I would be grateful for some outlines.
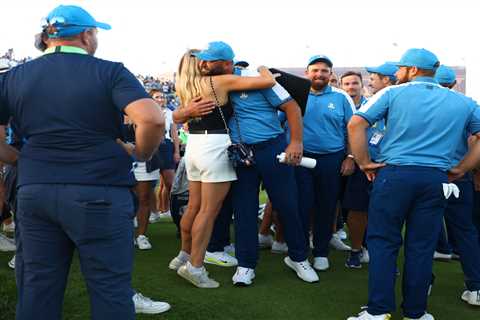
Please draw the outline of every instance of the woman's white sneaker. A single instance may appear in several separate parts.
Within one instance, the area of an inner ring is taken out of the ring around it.
[[[313,269],[310,264],[308,260],[307,260],[300,262],[296,262],[292,260],[291,259],[291,258],[287,256],[284,259],[285,264],[293,270],[294,270],[299,278],[307,282],[311,283],[319,281],[319,278],[317,274]]]
[[[197,272],[192,272],[189,267],[189,262],[179,268],[177,272],[178,275],[190,282],[194,285],[199,288],[217,288],[221,285],[218,282],[208,277],[208,274],[205,268],[203,267]]]
[[[254,269],[242,267],[237,267],[237,269],[232,279],[234,285],[245,286],[251,285],[255,276],[255,274]]]
[[[319,271],[325,271],[329,269],[329,261],[327,257],[315,257],[314,260],[313,268]]]

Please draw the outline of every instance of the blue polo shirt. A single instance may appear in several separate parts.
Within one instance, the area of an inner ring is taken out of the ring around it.
[[[242,141],[248,144],[256,144],[274,138],[283,133],[279,118],[277,113],[278,107],[292,99],[286,90],[278,84],[273,87],[268,89],[237,92],[230,93],[230,99],[233,105],[236,119],[238,119]],[[229,122],[229,126],[233,143],[239,143],[239,138],[237,126],[233,115]],[[241,70],[236,69],[235,73],[242,76],[253,76],[259,73],[248,70]]]
[[[323,91],[318,93],[310,92],[307,102],[306,108],[303,120],[303,135],[304,151],[319,154],[325,154],[337,152],[346,149],[347,135],[346,127],[348,122],[355,111],[355,106],[353,101],[347,93],[342,90],[327,85]]]
[[[412,82],[385,88],[372,97],[356,114],[362,117],[372,125],[380,119],[386,119],[386,129],[381,148],[381,152],[377,161],[395,165],[410,165],[434,167],[444,170],[450,169],[454,164],[455,151],[465,132],[476,133],[480,131],[480,110],[477,104],[460,94],[441,86],[431,77],[417,77]]]
[[[77,48],[65,47],[69,51],[47,54],[13,69],[4,76],[0,86],[0,124],[6,124],[11,116],[26,139],[18,160],[19,174],[18,185],[54,183],[125,186],[133,185],[132,159],[114,140],[121,136],[122,115],[124,108],[132,102],[148,96],[141,84],[122,64],[98,59]]]
[[[453,158],[453,164],[454,166],[458,164],[464,157],[467,154],[468,150],[468,139],[472,132],[467,132],[469,131],[465,130],[462,135],[461,139],[458,144]],[[472,99],[461,94],[461,93],[457,93],[469,102],[466,103],[470,103],[478,106],[478,104]]]

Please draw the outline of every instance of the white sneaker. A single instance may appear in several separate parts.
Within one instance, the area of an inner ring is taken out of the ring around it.
[[[208,274],[205,268],[203,266],[201,272],[197,273],[190,272],[188,267],[188,263],[180,267],[177,272],[178,275],[183,278],[190,282],[194,285],[199,288],[217,288],[221,285],[218,282],[208,277]]]
[[[343,229],[339,229],[336,233],[341,240],[345,240],[349,237],[348,236],[345,230],[342,228]]]
[[[134,228],[138,228],[138,220],[136,216],[135,216],[133,220],[133,224]]]
[[[351,247],[347,245],[341,240],[337,234],[333,234],[331,239],[330,241],[330,245],[335,249],[341,251],[350,251],[351,249]]]
[[[144,235],[139,235],[136,239],[136,244],[140,250],[148,250],[152,248],[152,246],[149,241],[148,239],[149,238]]]
[[[362,250],[361,256],[360,258],[360,262],[364,264],[368,264],[369,262],[369,253],[367,249],[363,247]]]
[[[329,261],[327,257],[315,257],[314,260],[313,268],[319,271],[325,271],[329,269]]]
[[[0,251],[9,252],[14,251],[16,250],[16,246],[13,240],[0,233]]]
[[[224,247],[224,252],[225,252],[230,255],[230,256],[235,257],[235,245],[232,243]]]
[[[263,220],[264,213],[266,206],[266,204],[261,204],[259,205],[258,214],[258,218],[261,220]]]
[[[235,273],[232,278],[233,283],[234,285],[245,286],[251,285],[255,276],[255,274],[254,269],[242,267],[237,267],[237,269]]]
[[[271,235],[266,235],[258,234],[258,244],[259,248],[271,248],[274,241],[273,240],[273,236]]]
[[[151,300],[150,298],[146,297],[139,293],[134,293],[136,294],[132,297],[135,307],[135,313],[140,314],[157,314],[162,313],[167,311],[172,307],[168,303],[164,302],[156,301]]]
[[[452,259],[452,254],[446,254],[435,251],[434,254],[433,259],[435,260],[444,261],[448,261]]]
[[[480,290],[476,291],[471,291],[468,290],[464,291],[461,297],[461,299],[471,305],[476,306],[480,306]]]
[[[209,252],[207,251],[204,258],[204,263],[212,264],[224,267],[229,267],[236,266],[239,264],[238,263],[237,259],[231,256],[227,253],[225,251],[215,252]]]
[[[288,256],[284,258],[284,260],[285,264],[289,267],[295,271],[298,277],[306,282],[312,283],[314,282],[318,282],[319,278],[317,274],[313,269],[310,264],[308,260],[307,260],[300,262],[296,262],[292,260]]]
[[[15,269],[15,254],[9,262],[8,261],[8,265],[11,269]]]
[[[149,223],[151,223],[152,224],[157,222],[160,221],[160,213],[156,212],[151,212],[150,215],[149,219]]]
[[[170,210],[167,211],[158,213],[159,219],[166,219],[171,218],[171,214]]]
[[[288,253],[288,247],[286,243],[285,242],[281,243],[281,242],[274,241],[271,247],[271,252],[273,253],[277,253],[284,254]]]
[[[187,260],[183,260],[176,256],[170,262],[168,268],[169,266],[169,269],[176,271],[182,266],[186,264],[188,262]]]
[[[404,317],[404,320],[434,320],[434,318],[431,314],[427,313],[425,313],[422,317],[418,318],[410,318]]]
[[[368,311],[363,311],[357,316],[347,318],[347,320],[389,320],[391,319],[391,315],[390,314],[374,315],[369,314]]]
[[[3,224],[2,228],[4,232],[9,233],[14,233],[15,229],[15,224],[13,221],[9,224]]]

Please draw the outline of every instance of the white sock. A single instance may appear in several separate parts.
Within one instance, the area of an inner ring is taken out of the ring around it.
[[[178,255],[177,258],[183,261],[187,261],[190,260],[190,254],[189,254],[186,252],[182,250],[181,250]]]
[[[202,272],[204,268],[203,266],[199,267],[195,267],[192,265],[191,265],[190,261],[188,261],[186,266],[190,273],[195,274],[197,274],[202,273]]]

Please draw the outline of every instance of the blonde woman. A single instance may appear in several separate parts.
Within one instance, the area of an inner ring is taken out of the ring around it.
[[[215,219],[230,188],[231,182],[236,180],[236,174],[227,156],[227,148],[231,143],[227,128],[228,120],[232,116],[233,110],[228,98],[228,92],[235,91],[270,88],[274,86],[275,80],[271,73],[264,67],[259,68],[259,77],[241,77],[233,75],[233,52],[229,45],[222,42],[211,42],[206,52],[210,52],[209,61],[215,61],[216,65],[210,67],[228,70],[230,74],[211,76],[202,75],[200,67],[202,57],[197,58],[198,50],[189,50],[181,59],[177,75],[176,90],[181,102],[181,107],[175,111],[173,116],[175,123],[188,122],[190,133],[185,155],[187,174],[189,182],[189,198],[188,207],[181,220],[181,229],[182,247],[180,252],[170,263],[169,268],[177,271],[179,275],[200,288],[217,288],[219,283],[208,277],[208,273],[203,266],[203,261]],[[201,112],[191,113],[188,105],[199,101],[199,97],[206,101],[215,101],[215,104],[205,102]]]

